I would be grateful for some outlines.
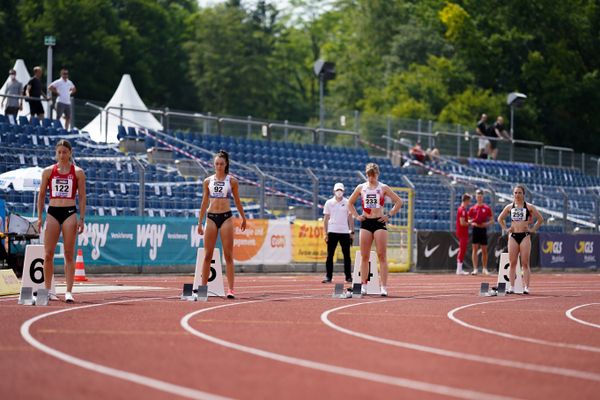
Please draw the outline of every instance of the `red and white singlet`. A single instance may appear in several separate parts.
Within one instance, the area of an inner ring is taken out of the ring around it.
[[[77,181],[75,171],[75,167],[72,163],[68,174],[60,174],[58,170],[58,163],[53,166],[49,181],[50,199],[75,199],[77,188]]]
[[[365,214],[370,214],[372,209],[383,208],[385,200],[383,191],[384,185],[380,181],[375,189],[369,189],[369,183],[365,182],[362,186],[361,193],[361,202],[362,208]]]

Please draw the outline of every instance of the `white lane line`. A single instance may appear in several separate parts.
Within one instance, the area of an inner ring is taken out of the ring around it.
[[[340,310],[363,305],[371,303],[356,303],[331,309],[326,311],[321,314],[321,321],[329,327],[342,333],[357,337],[363,339],[383,344],[442,356],[470,361],[526,370],[531,371],[596,381],[600,381],[600,374],[577,370],[509,360],[454,351],[445,349],[384,338],[355,331],[345,328],[332,322],[329,318],[330,314]],[[419,298],[432,298],[443,297],[441,296],[428,296]],[[405,299],[393,299],[388,301],[407,300]]]
[[[470,324],[462,320],[455,316],[457,312],[470,307],[481,305],[504,302],[521,301],[545,298],[550,298],[548,297],[528,297],[519,299],[491,301],[483,302],[473,303],[458,307],[448,312],[447,315],[449,319],[467,328],[513,340],[522,341],[535,344],[563,348],[600,353],[600,348],[598,347],[579,344],[575,344],[560,342],[556,342],[511,334],[504,332],[493,330]]]
[[[113,304],[129,302],[155,300],[161,300],[161,298],[148,298],[146,299],[133,299],[116,301],[99,304],[88,305],[64,309],[43,314],[30,319],[24,322],[21,326],[20,332],[25,341],[35,348],[51,356],[73,365],[92,371],[155,389],[164,392],[191,399],[224,400],[229,398],[174,384],[127,371],[109,367],[83,359],[75,357],[55,349],[42,343],[33,337],[30,332],[31,326],[36,322],[42,319],[62,313]]]
[[[221,346],[260,357],[297,366],[335,374],[350,378],[360,379],[420,391],[464,399],[511,399],[513,398],[471,390],[436,384],[404,378],[380,374],[367,371],[344,367],[281,354],[224,340],[207,334],[191,327],[190,320],[197,315],[227,307],[263,302],[268,300],[259,300],[247,302],[227,304],[208,308],[189,313],[181,319],[181,325],[185,330],[198,337]]]
[[[575,317],[572,314],[572,312],[580,308],[586,307],[592,305],[600,305],[600,303],[587,303],[589,304],[585,304],[574,307],[570,309],[565,312],[566,316],[572,320],[581,324],[589,326],[596,328],[600,328],[600,325],[589,322]]]

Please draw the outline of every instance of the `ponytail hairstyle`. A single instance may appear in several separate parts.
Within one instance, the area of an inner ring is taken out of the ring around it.
[[[215,158],[219,157],[224,159],[226,161],[225,172],[227,175],[229,172],[229,163],[230,165],[229,159],[229,155],[225,150],[221,149],[218,153],[215,154],[214,158]]]

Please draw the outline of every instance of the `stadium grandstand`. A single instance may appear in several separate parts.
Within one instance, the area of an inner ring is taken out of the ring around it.
[[[76,145],[76,162],[87,172],[89,213],[96,215],[130,215],[196,217],[201,199],[201,180],[210,172],[212,155],[221,148],[229,151],[244,188],[242,194],[253,216],[265,215],[270,218],[289,215],[290,210],[301,217],[314,218],[320,216],[314,205],[322,207],[336,181],[341,181],[353,188],[362,181],[361,172],[367,162],[373,161],[380,165],[384,182],[394,187],[413,187],[415,191],[414,227],[419,230],[452,230],[452,212],[458,205],[460,195],[480,187],[488,189],[486,200],[494,205],[496,214],[509,197],[511,184],[522,183],[528,186],[531,201],[539,206],[552,223],[542,229],[557,231],[595,228],[596,190],[600,185],[600,178],[586,174],[577,167],[550,166],[533,163],[487,160],[476,158],[447,155],[429,164],[408,160],[406,151],[392,150],[389,155],[371,155],[367,150],[376,146],[365,141],[359,146],[320,145],[317,140],[313,143],[298,143],[292,133],[279,140],[262,136],[261,129],[251,135],[228,134],[216,123],[212,132],[184,130],[150,131],[141,127],[118,125],[118,144],[100,144],[91,140],[87,134],[76,129],[66,131],[59,120],[19,118],[18,124],[10,124],[4,116],[0,116],[0,143],[3,159],[0,165],[0,173],[26,167],[51,165],[54,158],[53,144],[61,138],[71,139]],[[32,192],[18,191],[9,186],[3,189],[8,211],[30,216],[34,212]],[[428,133],[405,132],[403,137],[426,135]],[[229,123],[246,124],[244,119],[229,118]],[[392,162],[399,154],[402,159],[401,165]],[[265,190],[259,190],[261,179],[265,179]],[[269,122],[261,122],[260,126],[268,127]],[[141,192],[145,201],[139,202]],[[265,201],[261,207],[261,195]]]
[[[394,242],[408,247],[405,257],[407,266],[414,266],[413,251],[416,247],[415,232],[454,232],[456,209],[463,193],[472,193],[478,188],[485,189],[485,203],[491,204],[496,216],[511,198],[511,187],[516,183],[525,184],[528,190],[527,200],[537,206],[547,221],[540,231],[569,233],[598,230],[598,193],[600,178],[587,174],[591,160],[582,157],[582,168],[575,166],[575,153],[570,149],[552,147],[536,142],[499,142],[500,153],[504,160],[484,160],[474,156],[475,135],[468,133],[431,132],[432,123],[428,131],[401,129],[393,132],[388,128],[378,140],[371,141],[360,130],[320,129],[301,124],[160,110],[147,110],[144,105],[131,116],[126,115],[127,108],[115,106],[100,107],[90,103],[78,103],[76,115],[98,113],[106,135],[116,136],[114,143],[93,140],[88,131],[75,129],[66,132],[60,120],[19,117],[15,122],[0,116],[0,173],[28,167],[44,167],[54,163],[54,144],[63,137],[73,142],[75,162],[87,172],[87,216],[178,218],[196,222],[202,195],[202,180],[211,173],[213,155],[220,149],[228,150],[232,159],[232,171],[241,183],[240,191],[247,216],[254,219],[317,220],[322,216],[322,206],[330,196],[334,183],[339,181],[351,188],[364,181],[363,171],[366,162],[376,162],[380,167],[382,181],[401,192],[407,205],[391,222],[405,229],[405,234]],[[13,185],[4,184],[1,191],[8,213],[35,217],[36,191],[17,190]],[[439,149],[442,155],[428,162],[415,161],[409,155],[409,149],[418,141]],[[154,114],[164,125],[164,129],[149,129],[137,120],[135,114]],[[490,232],[500,232],[496,222]],[[119,121],[112,126],[108,118]]]

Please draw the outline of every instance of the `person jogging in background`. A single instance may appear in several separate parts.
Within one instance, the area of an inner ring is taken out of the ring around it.
[[[469,231],[468,214],[467,209],[471,201],[471,196],[466,193],[462,195],[462,200],[461,204],[458,208],[456,216],[456,235],[459,241],[459,249],[457,257],[456,274],[459,275],[468,275],[468,272],[463,271],[463,263],[467,248],[469,236]]]

